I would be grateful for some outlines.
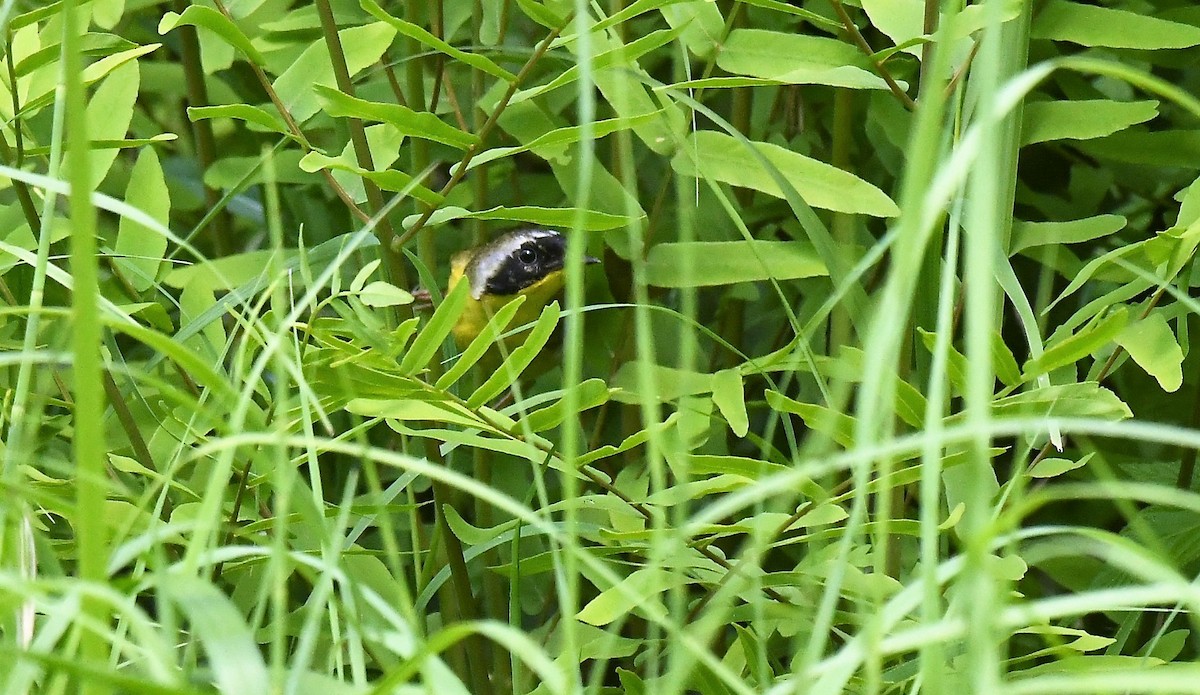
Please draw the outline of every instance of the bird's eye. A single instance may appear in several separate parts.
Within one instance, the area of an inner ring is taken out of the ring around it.
[[[517,259],[524,264],[532,264],[538,259],[538,254],[536,250],[528,247],[525,247],[518,250],[517,255]]]

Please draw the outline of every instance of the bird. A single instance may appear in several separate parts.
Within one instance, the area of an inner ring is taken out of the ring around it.
[[[452,290],[461,282],[469,283],[467,304],[451,332],[460,348],[467,346],[483,329],[493,314],[518,296],[527,297],[509,325],[517,326],[533,322],[543,309],[562,289],[565,283],[566,238],[557,231],[540,228],[520,228],[504,234],[488,243],[459,252],[452,257],[448,289]],[[600,263],[597,258],[585,255],[584,264]]]

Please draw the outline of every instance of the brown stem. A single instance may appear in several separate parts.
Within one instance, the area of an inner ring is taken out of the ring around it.
[[[386,214],[381,214],[384,208],[383,196],[377,184],[369,178],[363,177],[363,183],[367,198],[373,212],[379,215],[374,231],[381,244],[381,254],[391,282],[400,287],[408,287],[406,270],[400,255],[390,246],[395,234]],[[329,0],[317,0],[317,8],[339,91],[353,97],[355,92],[349,73],[335,18]],[[363,123],[359,118],[347,117],[347,123],[358,166],[366,171],[374,171],[374,165]]]
[[[262,68],[249,59],[247,62],[283,120],[290,134],[308,151],[314,151],[312,146],[278,95]],[[354,216],[364,223],[369,223],[371,219],[356,203],[340,183],[333,177],[332,172],[327,169],[322,169],[321,174],[331,188],[347,207]],[[232,22],[234,19],[222,0],[213,0],[214,4],[223,15]]]
[[[934,44],[932,36],[938,27],[939,19],[939,0],[924,0],[923,34],[929,39],[922,45],[920,75],[920,83],[922,87],[926,83],[927,73],[931,65]]]
[[[128,406],[110,370],[104,370],[103,375],[103,385],[111,405],[130,443],[135,459],[146,469],[152,471],[158,471],[152,455]],[[170,498],[166,498],[163,512],[165,517],[169,518],[171,510]]]
[[[41,227],[40,220],[36,206],[26,183],[17,179],[11,179],[12,184],[23,214],[35,238],[40,235]],[[12,153],[7,140],[0,131],[0,159],[6,166],[14,163]]]
[[[979,42],[974,42],[970,51],[962,66],[955,73],[947,84],[945,93],[947,99],[952,95],[971,65],[979,49]]]
[[[530,58],[521,69],[477,135],[481,143],[485,141],[497,124],[499,118],[507,107],[520,85],[528,76],[536,64],[544,55],[554,40],[560,34],[564,27],[558,27],[551,30],[544,40],[539,44]],[[438,193],[444,199],[464,178],[469,164],[482,148],[482,144],[470,146],[455,169],[450,179]],[[426,225],[438,207],[430,205],[413,225],[393,241],[394,248],[398,251]]]
[[[445,546],[457,617],[463,621],[476,621],[480,615],[471,588],[471,581],[461,543],[450,527],[445,517],[445,508],[450,507],[453,491],[445,483],[434,481],[432,485],[439,533]],[[485,665],[490,663],[489,644],[480,635],[464,641],[467,671],[463,674],[472,682],[474,692],[481,693],[491,692]]]
[[[188,106],[199,107],[210,105],[201,61],[199,42],[195,27],[189,24],[183,24],[178,27],[180,34],[180,48],[181,62],[184,72]],[[211,120],[200,119],[190,123],[197,155],[202,172],[207,172],[217,160],[215,140]],[[222,208],[213,219],[213,232],[211,236],[214,250],[218,256],[226,255],[229,251],[231,225],[227,210]],[[205,183],[204,188],[207,209],[217,209],[221,196],[220,192]],[[175,0],[175,12],[182,14],[189,4],[188,0]]]
[[[915,102],[905,91],[892,76],[890,72],[884,64],[875,57],[875,53],[859,31],[840,0],[829,0],[848,34],[856,45],[871,62],[876,71],[884,80],[894,95],[910,110],[915,108]]]
[[[402,106],[407,106],[407,100],[400,85],[396,76],[393,63],[387,50],[385,50],[382,57],[383,65],[383,69],[389,85],[398,104]]]

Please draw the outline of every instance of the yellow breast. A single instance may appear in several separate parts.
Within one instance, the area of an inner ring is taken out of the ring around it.
[[[534,321],[545,307],[564,286],[564,277],[562,271],[554,271],[514,295],[493,295],[483,292],[477,300],[472,292],[453,330],[456,342],[461,349],[469,344],[483,329],[495,312],[518,296],[526,296],[526,301],[518,311],[508,328],[513,328]],[[452,259],[448,289],[453,289],[459,282],[468,281],[464,273],[469,259],[468,254],[460,253]],[[519,344],[520,336],[510,344]]]

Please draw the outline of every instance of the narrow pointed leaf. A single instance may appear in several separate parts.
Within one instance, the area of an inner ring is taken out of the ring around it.
[[[166,34],[181,25],[191,25],[204,28],[215,33],[229,44],[243,53],[253,63],[261,66],[264,62],[263,57],[240,28],[217,10],[199,5],[191,5],[181,14],[167,12],[159,22],[158,29],[159,34]]]
[[[437,381],[435,389],[446,390],[468,372],[499,339],[519,309],[527,299],[523,296],[519,296],[501,307],[462,353],[454,364]]]
[[[1151,100],[1128,102],[1108,100],[1075,100],[1071,101],[1053,101],[1029,103],[1024,106],[1021,139],[1021,145],[1057,140],[1085,140],[1107,136],[1136,124],[1151,120],[1158,115],[1158,102]]]
[[[717,65],[729,73],[769,79],[791,84],[817,84],[855,89],[888,89],[887,83],[871,71],[869,62],[857,48],[849,43],[830,38],[758,29],[735,29],[729,34],[717,56]]]
[[[1182,386],[1183,378],[1182,367],[1184,355],[1174,333],[1161,313],[1152,313],[1145,318],[1126,327],[1115,339],[1127,351],[1134,362],[1157,380],[1162,388],[1168,392],[1175,392]]]
[[[590,231],[602,231],[619,228],[632,222],[636,219],[627,216],[610,214],[591,210],[580,210],[576,208],[552,208],[532,206],[514,206],[510,207],[498,206],[483,211],[472,211],[456,206],[446,206],[437,210],[427,221],[427,226],[435,226],[458,219],[475,219],[514,222],[523,222],[551,227],[574,228]],[[407,228],[416,223],[420,215],[411,215],[404,219],[403,224]]]
[[[1200,45],[1200,28],[1189,25],[1148,16],[1135,12],[1061,0],[1050,0],[1033,19],[1031,34],[1032,38],[1065,41],[1082,45],[1151,50],[1156,49],[1177,49]]]
[[[439,350],[456,323],[469,297],[469,283],[462,282],[456,285],[434,312],[428,323],[414,341],[408,352],[404,356],[399,367],[400,373],[411,374],[424,368]]]
[[[373,0],[360,0],[360,5],[374,17],[391,25],[399,34],[415,40],[460,62],[510,83],[515,82],[516,76],[498,65],[486,57],[477,53],[469,53],[458,49],[417,25],[392,16]]]
[[[547,343],[557,325],[560,315],[558,302],[554,302],[544,308],[537,322],[522,345],[513,350],[505,361],[471,396],[468,400],[469,407],[480,407],[497,396],[510,386],[539,354]],[[468,283],[459,283],[461,287]]]
[[[462,149],[480,144],[479,138],[473,134],[462,131],[446,123],[432,113],[416,111],[401,105],[368,101],[347,95],[331,87],[318,84],[313,87],[327,114],[337,117],[354,117],[369,121],[388,123],[405,135],[431,140]]]
[[[690,287],[715,286],[772,279],[785,280],[828,275],[827,271],[810,242],[752,240],[750,241],[664,243],[653,246],[647,257],[646,275],[648,284],[659,287]]]
[[[890,218],[900,213],[896,204],[878,188],[848,172],[773,144],[758,142],[752,144],[782,175],[796,190],[808,205],[818,208]],[[733,185],[757,190],[777,198],[785,198],[784,192],[751,152],[733,136],[713,131],[699,131],[691,134],[672,161],[675,172],[689,176],[709,178]]]
[[[566,418],[567,414],[564,400],[560,399],[550,405],[533,412],[523,419],[524,424],[535,432],[541,432],[556,426]],[[600,379],[589,379],[579,384],[576,404],[580,412],[600,406],[609,400],[609,390],[606,384]]]
[[[124,269],[127,280],[137,290],[144,291],[154,284],[168,244],[167,238],[162,234],[126,217],[122,217],[119,223],[117,237],[114,248],[117,253],[129,257],[116,259],[118,266]],[[132,170],[126,192],[126,201],[166,227],[168,223],[171,204],[166,182],[157,155],[153,149],[148,147],[140,153]]]
[[[725,418],[733,433],[739,437],[745,437],[748,431],[749,424],[745,401],[744,387],[741,376],[735,369],[719,371],[713,375],[712,386],[713,386],[712,397],[714,403]]]

